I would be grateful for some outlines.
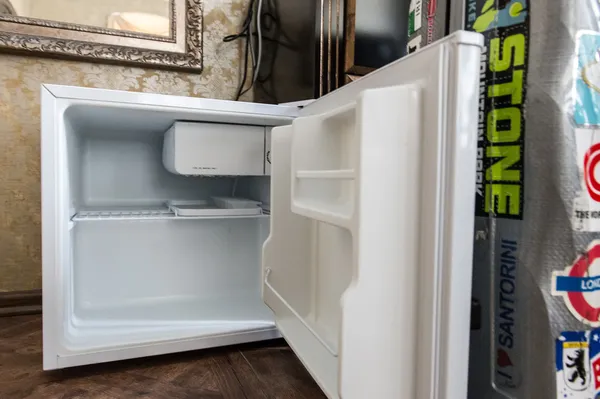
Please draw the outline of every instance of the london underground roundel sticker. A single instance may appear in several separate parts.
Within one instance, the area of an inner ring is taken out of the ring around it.
[[[557,296],[562,296],[569,311],[580,321],[585,324],[595,327],[600,327],[600,240],[596,240],[591,243],[586,252],[577,259],[572,265],[567,267],[562,271],[557,271],[553,273],[552,282],[552,295]]]

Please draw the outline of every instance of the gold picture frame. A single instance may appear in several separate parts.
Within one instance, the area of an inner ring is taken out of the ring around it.
[[[72,58],[95,62],[120,63],[157,68],[175,69],[198,73],[202,70],[203,47],[202,43],[203,23],[203,7],[202,0],[170,0],[170,36],[152,35],[104,28],[23,17],[0,13],[0,50],[17,53],[60,58]]]

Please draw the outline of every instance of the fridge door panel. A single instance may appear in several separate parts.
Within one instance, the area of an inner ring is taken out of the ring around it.
[[[271,141],[271,232],[263,249],[263,300],[274,311],[277,327],[326,394],[332,398],[460,398],[466,396],[469,329],[473,215],[476,162],[478,74],[481,36],[460,32],[330,94],[305,107],[291,125],[273,128]]]

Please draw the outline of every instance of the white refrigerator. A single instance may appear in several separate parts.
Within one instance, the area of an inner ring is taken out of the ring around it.
[[[475,185],[481,35],[459,32],[304,106],[269,105],[50,85],[42,86],[43,365],[46,370],[284,337],[328,398],[465,399],[467,390]]]

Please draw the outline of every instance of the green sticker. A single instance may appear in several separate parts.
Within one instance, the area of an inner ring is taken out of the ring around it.
[[[408,32],[409,36],[413,34],[418,31],[421,27],[422,21],[422,0],[411,0],[409,8],[409,24]]]

